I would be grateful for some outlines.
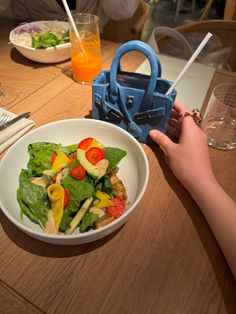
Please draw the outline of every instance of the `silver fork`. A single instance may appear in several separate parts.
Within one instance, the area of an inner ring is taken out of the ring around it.
[[[6,113],[4,111],[1,115],[0,113],[0,126],[1,126],[12,119],[12,117]]]

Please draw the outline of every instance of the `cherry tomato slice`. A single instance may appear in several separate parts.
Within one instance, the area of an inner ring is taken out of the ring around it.
[[[94,165],[95,165],[100,161],[105,158],[105,152],[101,149],[97,147],[93,147],[86,152],[86,157],[89,162]]]
[[[86,170],[81,165],[77,165],[73,167],[70,171],[71,178],[72,176],[75,179],[79,180],[83,179],[86,175]]]
[[[69,194],[67,190],[65,188],[64,191],[64,208],[68,206],[69,204]]]
[[[83,150],[87,150],[87,149],[92,142],[93,140],[93,138],[89,137],[90,138],[86,138],[81,141],[78,145],[78,149],[79,148]]]

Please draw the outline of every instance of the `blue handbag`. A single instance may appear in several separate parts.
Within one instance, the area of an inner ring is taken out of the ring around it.
[[[170,113],[176,96],[175,89],[169,96],[164,95],[172,84],[170,81],[161,78],[161,66],[159,58],[152,48],[147,44],[138,40],[132,40],[120,46],[116,52],[111,67],[111,71],[102,71],[92,84],[92,118],[110,122],[124,129],[134,136],[139,142],[148,143],[153,143],[151,139],[148,135],[149,130],[155,128],[165,133]],[[120,59],[126,52],[136,50],[144,54],[149,59],[151,70],[151,74],[147,75],[122,71],[120,68]]]

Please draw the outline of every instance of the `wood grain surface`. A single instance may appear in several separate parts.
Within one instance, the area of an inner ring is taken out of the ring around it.
[[[171,172],[159,147],[143,145],[150,165],[150,176],[147,190],[141,202],[125,225],[112,234],[101,240],[88,244],[73,246],[58,246],[41,242],[30,237],[19,230],[0,212],[0,242],[0,313],[78,313],[82,314],[93,313],[103,314],[110,313],[217,313],[229,314],[236,312],[236,286],[232,275],[217,243],[210,229],[196,204]],[[36,127],[49,122],[66,118],[85,117],[91,112],[91,85],[83,86],[73,82],[69,61],[60,64],[45,66],[26,60],[15,49],[8,45],[8,32],[13,26],[10,22],[2,21],[0,25],[1,29],[1,52],[0,81],[16,87],[20,95],[10,110],[17,113],[30,110]],[[211,158],[216,176],[222,185],[236,202],[236,150],[227,152],[210,149]],[[133,72],[143,60],[143,56],[136,53],[129,53],[122,61],[122,67]],[[103,41],[103,58],[104,68],[109,69],[110,65],[118,44]],[[211,86],[218,83],[218,77],[214,76]],[[225,73],[216,74],[224,81]]]

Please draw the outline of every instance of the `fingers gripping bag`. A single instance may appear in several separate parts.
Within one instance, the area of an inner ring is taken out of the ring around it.
[[[110,71],[102,71],[92,84],[92,118],[112,123],[124,129],[134,136],[139,142],[146,143],[153,143],[148,134],[149,130],[155,128],[165,133],[168,121],[176,96],[176,90],[173,90],[171,94],[165,95],[167,91],[173,83],[161,77],[161,64],[158,56],[152,48],[147,44],[138,40],[132,40],[120,46],[117,51],[113,59]],[[144,54],[149,61],[151,70],[150,76],[133,72],[126,72],[121,70],[120,63],[122,56],[131,51],[138,51]]]

